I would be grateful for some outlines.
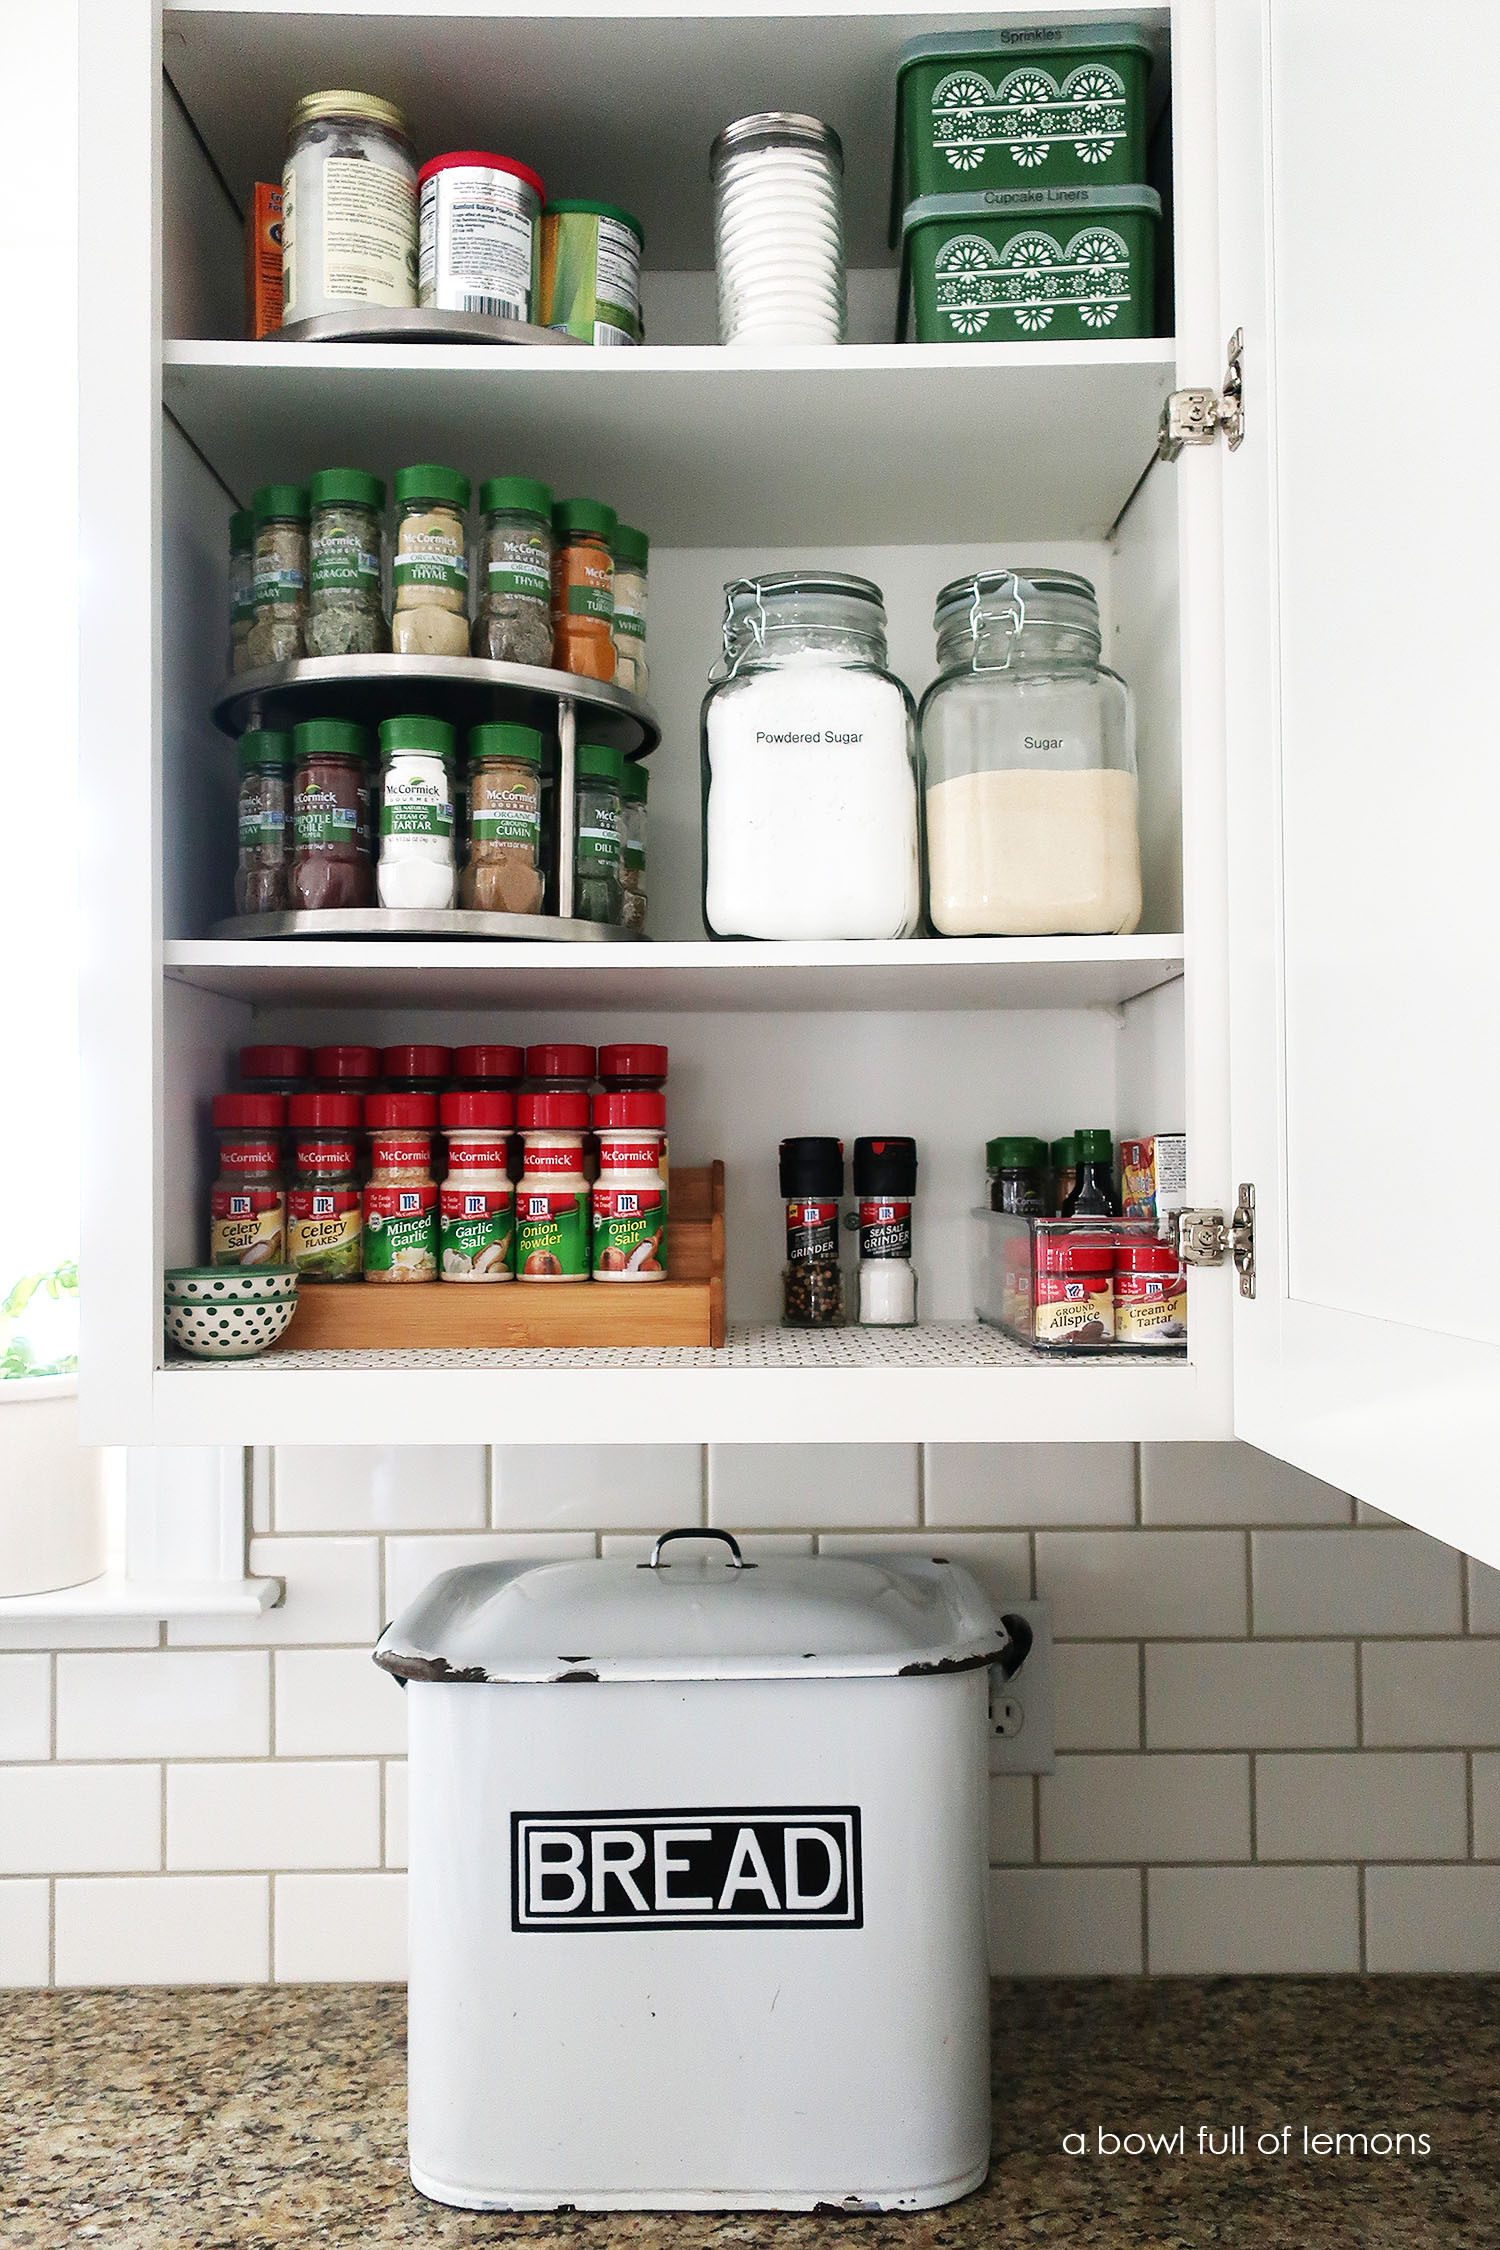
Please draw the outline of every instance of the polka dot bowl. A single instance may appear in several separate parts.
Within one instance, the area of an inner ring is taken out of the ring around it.
[[[276,1342],[289,1326],[296,1309],[296,1292],[278,1299],[216,1299],[204,1302],[166,1302],[164,1315],[167,1338],[188,1356],[206,1359],[242,1359],[258,1355]]]
[[[299,1276],[295,1268],[263,1266],[257,1267],[232,1266],[226,1267],[168,1269],[163,1281],[166,1302],[198,1304],[296,1299]]]

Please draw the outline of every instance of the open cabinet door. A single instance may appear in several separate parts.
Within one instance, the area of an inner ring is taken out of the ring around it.
[[[1500,1227],[1500,570],[1494,401],[1500,365],[1500,170],[1495,161],[1494,90],[1500,83],[1500,8],[1491,0],[1429,0],[1419,14],[1365,0],[1220,0],[1216,11],[1223,331],[1244,328],[1244,443],[1223,458],[1233,1177],[1256,1188],[1256,1295],[1235,1307],[1236,1434],[1477,1556],[1500,1564]]]

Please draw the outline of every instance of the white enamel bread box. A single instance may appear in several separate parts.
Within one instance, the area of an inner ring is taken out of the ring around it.
[[[442,1575],[381,1637],[375,1660],[408,1686],[410,1747],[409,2155],[413,2184],[439,2202],[471,2209],[777,2208],[914,2209],[959,2197],[985,2177],[990,2139],[985,1902],[988,1679],[1022,1652],[969,1576],[938,1558],[742,1560],[725,1533],[667,1533],[646,1565],[613,1560],[471,1566]]]

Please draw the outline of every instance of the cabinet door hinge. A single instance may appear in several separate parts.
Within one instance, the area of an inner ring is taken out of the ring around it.
[[[1227,362],[1222,388],[1218,393],[1207,387],[1174,391],[1163,404],[1159,430],[1158,459],[1175,462],[1185,445],[1207,445],[1222,433],[1233,451],[1244,438],[1243,359],[1244,349],[1243,330],[1236,330],[1228,345]]]
[[[1240,1295],[1253,1299],[1256,1293],[1255,1238],[1255,1190],[1253,1184],[1241,1183],[1233,1216],[1227,1220],[1221,1209],[1187,1208],[1172,1213],[1179,1254],[1185,1264],[1200,1266],[1219,1265],[1231,1256],[1239,1277]]]

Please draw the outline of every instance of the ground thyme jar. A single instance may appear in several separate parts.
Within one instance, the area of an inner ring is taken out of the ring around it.
[[[599,1172],[592,1189],[592,1266],[595,1280],[609,1282],[652,1282],[666,1279],[668,1264],[668,1183],[662,1166],[665,1149],[665,1100],[659,1092],[620,1092],[597,1095],[592,1103],[592,1121],[599,1152]]]
[[[368,1096],[363,1107],[370,1140],[370,1175],[363,1192],[364,1240],[364,1280],[378,1283],[432,1282],[438,1278],[438,1190],[431,1171],[432,1138],[437,1122],[437,1101],[431,1094],[384,1094]]]
[[[341,89],[319,91],[300,99],[291,113],[282,179],[283,324],[337,312],[350,306],[408,308],[417,305],[418,260],[416,166],[406,118],[394,104],[361,92]]]
[[[614,614],[612,627],[616,656],[615,685],[642,699],[647,694],[646,632],[648,534],[633,527],[618,523],[612,541]]]
[[[254,577],[255,523],[253,511],[243,510],[232,514],[229,521],[230,670],[233,675],[250,668],[249,637],[255,621]]]
[[[552,513],[554,543],[551,590],[554,668],[607,683],[615,679],[613,572],[611,544],[618,525],[614,510],[586,497],[555,502]]]
[[[354,469],[329,469],[314,475],[310,485],[310,593],[306,638],[308,655],[331,656],[385,652],[390,644],[382,603],[382,517],[387,496],[381,479]]]
[[[576,818],[574,918],[601,924],[620,925],[623,912],[621,819],[621,791],[624,763],[621,752],[611,746],[581,743],[576,749],[575,792]]]
[[[589,1123],[589,1100],[583,1092],[522,1093],[516,1108],[523,1144],[522,1170],[516,1189],[515,1263],[517,1280],[536,1283],[588,1281],[590,1272],[590,1198],[583,1168],[583,1137]]]
[[[305,631],[309,598],[308,532],[310,505],[307,488],[293,485],[268,485],[256,491],[251,505],[255,523],[254,570],[255,617],[245,644],[249,670],[297,662],[305,653]]]
[[[638,934],[644,932],[648,904],[645,880],[648,778],[646,766],[641,761],[626,761],[622,768],[621,801],[622,848],[621,852],[622,926]]]
[[[372,904],[372,871],[358,832],[369,745],[365,728],[344,720],[320,719],[301,722],[293,730],[295,772],[292,799],[292,848],[288,869],[288,899],[292,910],[344,909]]]
[[[282,1266],[285,1261],[285,1195],[281,1164],[282,1135],[286,1124],[286,1101],[281,1095],[240,1093],[214,1096],[211,1119],[218,1142],[218,1173],[210,1192],[209,1264],[213,1266]]]
[[[287,1193],[288,1261],[306,1279],[330,1282],[357,1281],[361,1276],[363,1223],[358,1164],[362,1103],[354,1094],[305,1093],[292,1096],[287,1108],[293,1144],[293,1173]]]
[[[1053,1224],[1036,1229],[1033,1332],[1036,1347],[1045,1350],[1096,1350],[1112,1344],[1115,1332],[1113,1279],[1115,1252],[1113,1234],[1106,1229],[1068,1229]]]
[[[437,464],[419,464],[400,470],[394,480],[397,518],[393,571],[392,647],[394,654],[461,657],[469,655],[467,538],[465,524],[471,489],[467,476]]]
[[[512,1280],[514,1221],[513,1191],[508,1169],[509,1139],[514,1120],[514,1101],[510,1093],[450,1090],[440,1098],[440,1122],[448,1150],[447,1174],[440,1193],[441,1279],[445,1282],[498,1283]]]
[[[553,662],[551,579],[553,555],[552,494],[548,485],[522,478],[493,478],[481,485],[479,500],[482,522],[476,607],[471,640],[472,654],[485,659],[550,668]]]
[[[844,1190],[843,1142],[831,1137],[799,1136],[781,1141],[779,1152],[779,1182],[785,1210],[787,1260],[783,1275],[783,1325],[798,1328],[838,1327],[844,1324],[839,1234],[839,1206]]]
[[[379,730],[381,764],[380,845],[376,890],[381,907],[422,911],[442,911],[453,906],[456,888],[452,770],[456,752],[454,729],[443,720],[411,714],[382,721]]]
[[[240,737],[237,747],[239,786],[237,815],[238,853],[234,885],[235,912],[250,915],[284,911],[288,907],[287,870],[288,840],[288,795],[294,749],[289,733],[253,729]]]
[[[1182,1345],[1187,1333],[1187,1277],[1174,1243],[1153,1239],[1122,1236],[1116,1242],[1114,1271],[1115,1339],[1118,1349],[1158,1349]]]
[[[470,788],[468,856],[459,882],[459,905],[467,910],[532,915],[541,911],[545,889],[540,860],[542,738],[537,730],[510,723],[492,723],[473,728],[468,737]]]

